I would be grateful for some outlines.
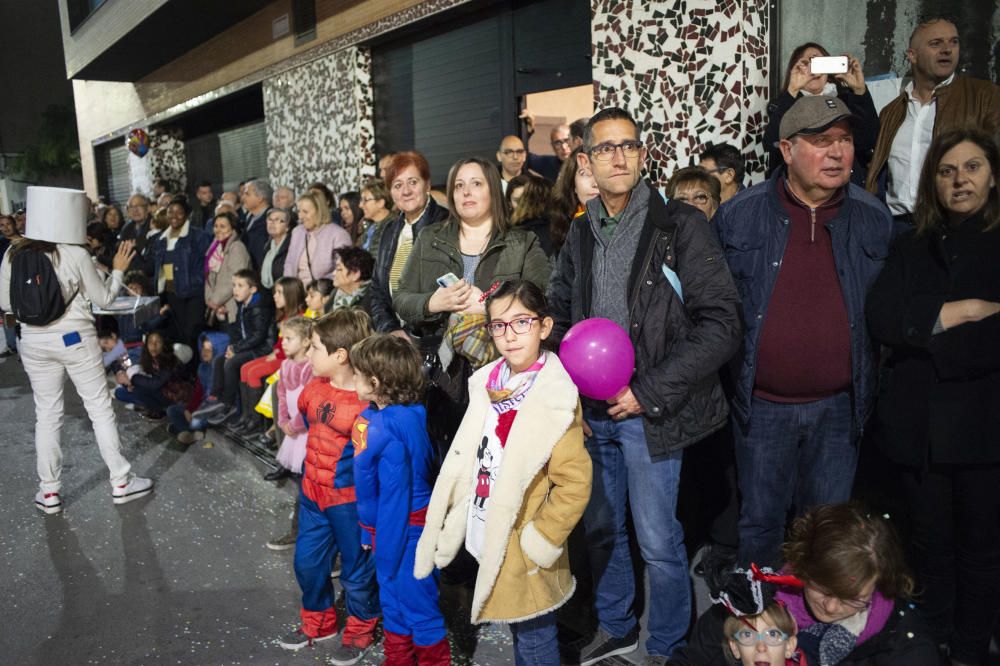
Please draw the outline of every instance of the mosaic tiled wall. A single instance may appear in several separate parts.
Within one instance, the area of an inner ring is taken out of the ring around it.
[[[766,121],[766,102],[768,95],[768,0],[676,0],[668,3],[655,0],[592,0],[592,37],[594,44],[594,73],[598,106],[619,106],[630,111],[641,123],[649,152],[648,169],[651,180],[664,185],[675,168],[687,166],[692,155],[696,157],[707,144],[727,142],[741,147],[746,157],[747,172],[757,181],[764,175],[765,153],[761,141]]]
[[[145,159],[148,160],[149,177],[154,181],[161,178],[168,180],[177,192],[184,192],[186,188],[186,159],[184,142],[179,131],[153,127],[148,130],[150,141],[150,150]]]
[[[370,53],[365,49],[350,47],[280,74],[263,82],[263,92],[267,139],[269,172],[273,184],[289,186],[299,193],[314,181],[326,182],[336,193],[358,189],[363,177],[375,173]]]

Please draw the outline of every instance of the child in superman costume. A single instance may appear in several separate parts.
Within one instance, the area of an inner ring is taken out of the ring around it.
[[[435,451],[426,431],[426,412],[420,402],[423,382],[420,357],[415,347],[407,341],[385,334],[373,336],[353,346],[350,355],[358,397],[372,401],[373,405],[361,413],[354,425],[355,474],[358,514],[362,529],[362,546],[373,550],[383,616],[385,665],[389,666],[442,665],[451,663],[444,619],[438,604],[438,575],[416,580],[413,574],[416,545],[422,533],[436,468]]]

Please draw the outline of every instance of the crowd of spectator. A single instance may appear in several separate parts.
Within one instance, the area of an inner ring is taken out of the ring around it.
[[[584,535],[571,559],[596,614],[597,632],[571,659],[586,665],[636,649],[639,635],[634,563],[642,561],[648,586],[648,664],[781,663],[794,657],[820,664],[984,664],[1000,605],[1000,356],[1000,200],[997,193],[1000,87],[956,73],[960,44],[954,23],[936,18],[919,24],[906,50],[912,73],[898,98],[878,113],[856,57],[846,55],[846,73],[813,73],[811,59],[831,54],[813,41],[793,50],[779,96],[768,106],[766,181],[748,185],[740,146],[710,144],[695,165],[677,169],[661,192],[642,178],[648,144],[633,116],[614,107],[551,131],[552,156],[533,155],[520,136],[500,137],[494,161],[472,156],[459,159],[446,174],[442,205],[426,157],[410,149],[380,158],[380,175],[338,195],[319,182],[300,192],[253,177],[229,193],[201,181],[187,198],[160,181],[152,193],[98,206],[85,236],[95,264],[110,271],[119,243],[134,242],[135,256],[124,281],[132,293],[160,296],[157,315],[137,323],[126,316],[101,320],[102,345],[117,398],[190,443],[212,426],[278,451],[281,467],[267,479],[302,473],[307,423],[296,406],[308,376],[309,323],[339,311],[366,312],[372,331],[411,341],[423,366],[427,432],[444,461],[477,394],[476,371],[514,352],[498,340],[544,326],[550,347],[582,319],[609,318],[627,332],[635,350],[635,371],[630,384],[606,403],[583,397],[581,426],[593,475],[589,503],[559,528]],[[732,603],[712,608],[692,629],[688,547],[677,511],[683,463],[708,482],[692,492],[722,497],[698,571],[708,577],[732,565],[780,590],[739,624]],[[887,523],[850,504],[862,438],[878,424],[877,443],[900,477],[911,516],[906,554]],[[520,297],[532,320],[503,321],[489,308],[496,290],[518,283],[534,284],[539,297]],[[520,648],[555,640],[547,626],[516,629],[519,663],[536,663]],[[2,216],[0,247],[18,243],[24,217]],[[298,521],[268,545],[274,549],[295,548]],[[321,638],[323,618],[305,626],[301,647]],[[460,575],[471,563],[461,553],[451,566]],[[8,320],[6,355],[17,346]]]

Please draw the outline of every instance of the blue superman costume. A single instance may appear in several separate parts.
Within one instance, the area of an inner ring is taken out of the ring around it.
[[[358,513],[362,529],[362,543],[373,548],[383,616],[385,662],[386,666],[421,664],[450,664],[450,653],[444,620],[438,605],[437,575],[418,580],[413,575],[416,546],[422,533],[433,484],[435,468],[435,450],[427,434],[425,408],[419,405],[391,405],[380,409],[368,408],[356,419],[352,436],[355,454],[355,483]]]

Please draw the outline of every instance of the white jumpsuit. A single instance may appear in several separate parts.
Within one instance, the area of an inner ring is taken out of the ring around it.
[[[36,412],[35,442],[40,489],[44,493],[60,493],[62,464],[61,431],[64,415],[63,392],[67,373],[83,402],[92,424],[101,455],[109,469],[112,487],[127,484],[131,479],[130,464],[122,454],[116,419],[99,347],[91,303],[104,308],[113,302],[122,286],[124,273],[115,270],[108,280],[96,268],[84,246],[58,244],[58,258],[51,257],[65,298],[73,298],[61,319],[43,327],[21,324],[20,356],[32,388]],[[0,267],[0,308],[11,312],[10,295],[11,267],[6,255]]]

